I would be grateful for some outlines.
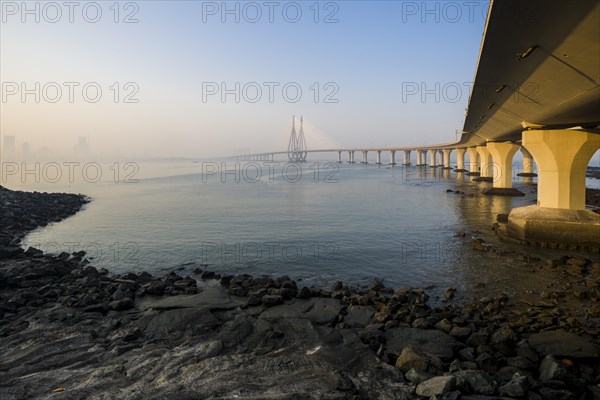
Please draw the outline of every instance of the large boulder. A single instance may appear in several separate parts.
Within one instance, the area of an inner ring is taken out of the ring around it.
[[[436,356],[408,345],[404,348],[396,361],[395,366],[402,371],[406,372],[412,369],[420,371],[426,371],[433,372],[440,371],[443,367],[442,361]]]
[[[419,384],[416,389],[416,395],[423,397],[439,396],[453,390],[455,384],[456,378],[450,375],[448,376],[437,376],[430,379]]]
[[[412,346],[413,348],[428,352],[442,359],[449,359],[454,357],[454,351],[464,346],[451,336],[439,330],[427,329],[427,330],[412,328],[399,327],[386,330],[385,336],[387,352],[392,355],[398,356],[406,346]]]
[[[546,331],[531,335],[528,340],[530,346],[543,356],[551,355],[574,358],[596,358],[600,357],[600,353],[598,347],[590,339],[559,329],[560,330]]]

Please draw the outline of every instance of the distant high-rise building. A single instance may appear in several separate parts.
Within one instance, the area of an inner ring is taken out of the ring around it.
[[[30,146],[28,142],[24,142],[21,146],[21,157],[23,160],[27,160],[29,158],[30,150]]]
[[[15,136],[11,135],[5,135],[3,139],[2,154],[3,159],[6,160],[12,160],[16,157],[15,150]]]

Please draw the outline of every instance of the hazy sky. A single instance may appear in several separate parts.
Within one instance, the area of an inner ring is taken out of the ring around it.
[[[56,154],[71,154],[79,136],[88,137],[93,154],[139,156],[170,156],[201,157],[227,155],[242,147],[255,151],[284,150],[293,114],[306,116],[310,148],[331,144],[346,146],[413,145],[453,141],[463,124],[470,83],[473,79],[488,5],[486,1],[434,2],[411,1],[261,2],[142,1],[134,2],[73,2],[71,7],[62,3],[28,2],[24,11],[22,2],[2,2],[2,21],[0,35],[0,76],[2,83],[1,134],[16,136],[17,147],[26,140],[33,150],[46,145]]]

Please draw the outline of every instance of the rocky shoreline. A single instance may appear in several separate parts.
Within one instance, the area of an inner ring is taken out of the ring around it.
[[[426,289],[388,288],[376,280],[368,290],[350,289],[339,281],[332,288],[302,287],[288,277],[221,276],[213,271],[198,271],[199,280],[172,272],[160,278],[146,273],[112,275],[91,265],[82,253],[51,256],[34,249],[22,250],[17,244],[28,231],[76,213],[88,200],[82,195],[13,192],[0,187],[0,354],[0,399],[399,399],[490,400],[498,397],[543,400],[600,400],[600,265],[584,257],[527,260],[527,267],[536,273],[553,273],[562,278],[530,301],[515,301],[503,293],[490,293],[482,298],[456,301],[454,288],[447,289],[440,305],[431,306]]]

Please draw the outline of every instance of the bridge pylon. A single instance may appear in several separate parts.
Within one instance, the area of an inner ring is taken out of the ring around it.
[[[296,133],[295,124],[295,116],[293,116],[293,121],[289,144],[288,147],[288,157],[291,162],[306,162],[307,150],[306,143],[304,135],[303,126],[303,117],[301,116],[300,124],[300,128],[298,134]]]

